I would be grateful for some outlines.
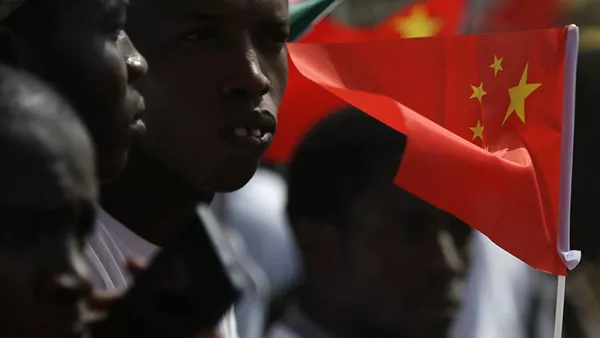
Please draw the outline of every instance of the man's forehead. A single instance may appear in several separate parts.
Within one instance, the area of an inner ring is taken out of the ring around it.
[[[283,19],[288,17],[288,0],[204,0],[200,1],[194,0],[173,0],[169,2],[169,6],[173,6],[177,11],[195,12],[203,14],[225,15],[235,13],[243,14],[246,13],[263,13]],[[155,3],[162,1],[153,1]]]

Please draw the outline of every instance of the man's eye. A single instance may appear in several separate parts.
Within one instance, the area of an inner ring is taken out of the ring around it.
[[[204,29],[197,29],[185,32],[180,36],[180,40],[187,43],[196,43],[204,41],[210,39],[215,38],[218,34],[217,30],[206,28]]]
[[[262,43],[266,44],[267,47],[271,49],[275,52],[281,51],[285,45],[288,39],[289,35],[287,32],[272,32],[267,34],[262,34],[260,39]]]

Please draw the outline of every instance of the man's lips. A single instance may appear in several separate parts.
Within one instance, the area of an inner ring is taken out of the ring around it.
[[[134,110],[135,112],[130,123],[129,128],[130,134],[138,136],[145,134],[146,130],[146,125],[142,119],[142,115],[145,110],[145,102],[142,96],[138,94],[138,97],[135,109]]]
[[[250,155],[254,156],[265,151],[267,146],[271,143],[276,129],[276,121],[273,113],[267,110],[256,109],[250,112],[242,114],[235,118],[222,129],[221,134],[224,139],[230,144],[241,149]]]

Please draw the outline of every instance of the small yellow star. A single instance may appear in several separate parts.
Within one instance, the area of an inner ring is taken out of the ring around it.
[[[483,87],[483,82],[481,82],[481,84],[477,87],[473,85],[471,85],[473,92],[473,93],[470,97],[470,99],[475,98],[477,98],[481,104],[482,100],[482,97],[487,94],[484,90]]]
[[[410,15],[404,18],[397,18],[395,21],[395,30],[405,38],[414,38],[435,36],[439,31],[443,23],[439,19],[430,17],[426,7],[419,5],[415,5],[412,9]]]
[[[503,71],[502,63],[503,59],[503,57],[499,59],[498,59],[496,55],[494,55],[494,61],[489,67],[493,69],[494,69],[494,75],[496,76],[498,72],[499,71]]]
[[[488,151],[489,153],[489,146],[486,145],[484,148],[484,150]]]
[[[520,80],[518,85],[509,89],[509,94],[511,101],[502,124],[504,124],[513,112],[516,112],[517,115],[522,122],[525,123],[525,99],[530,95],[538,88],[543,84],[539,83],[527,83],[528,69],[528,64],[526,64]]]
[[[480,120],[478,120],[476,126],[474,127],[469,127],[469,128],[473,133],[472,141],[476,139],[476,138],[480,138],[483,142],[483,132],[484,128],[481,124]]]

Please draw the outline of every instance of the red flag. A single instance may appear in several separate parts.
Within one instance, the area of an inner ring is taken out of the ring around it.
[[[466,0],[426,0],[402,8],[389,16],[385,20],[374,27],[366,28],[352,27],[336,21],[329,17],[316,24],[308,34],[303,38],[301,42],[352,42],[385,39],[406,38],[453,35],[460,30],[466,7]]]
[[[495,32],[525,30],[549,28],[556,27],[560,20],[563,7],[560,0],[504,0],[483,13],[483,17],[481,27],[481,32]]]
[[[314,86],[319,86],[408,136],[407,147],[395,181],[399,186],[457,217],[486,235],[498,245],[536,269],[561,275],[566,273],[565,265],[557,253],[559,188],[566,28],[505,34],[474,35],[420,39],[403,39],[362,43],[334,44],[290,44],[291,68]],[[306,99],[305,111],[310,113],[310,100]]]
[[[367,41],[432,34],[443,35],[453,35],[459,31],[461,20],[466,8],[466,0],[428,0],[404,8],[390,16],[377,27],[368,29],[360,28],[354,28],[337,23],[328,18],[315,25],[313,29],[303,37],[301,41],[314,43],[323,42],[346,42]],[[288,85],[285,96],[279,111],[278,130],[273,144],[266,155],[265,161],[287,162],[292,150],[307,129],[314,124],[325,114],[348,105],[337,97],[319,87],[312,86],[294,69],[290,66]]]

